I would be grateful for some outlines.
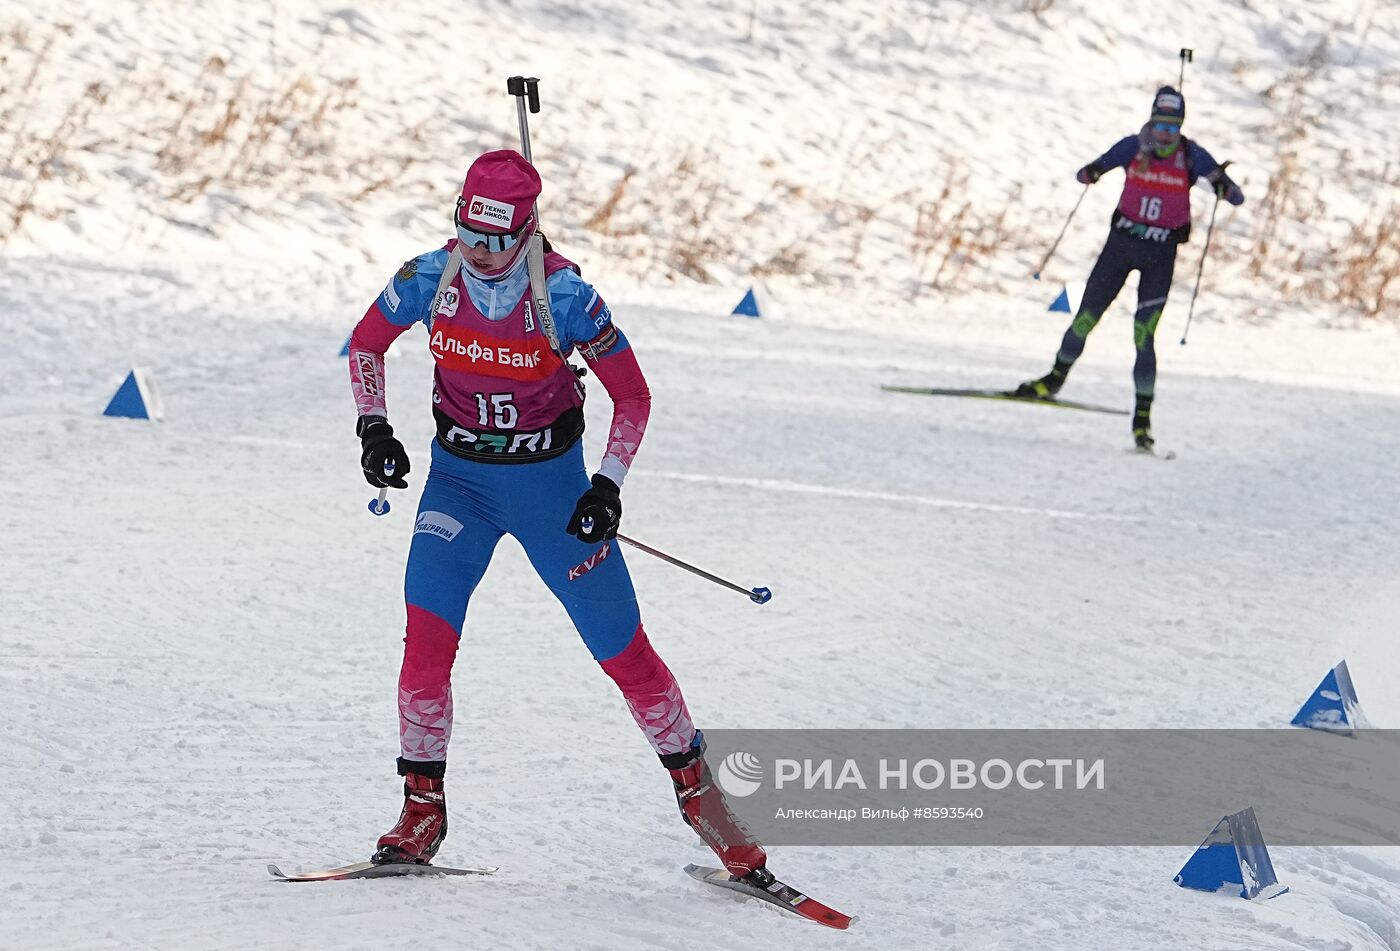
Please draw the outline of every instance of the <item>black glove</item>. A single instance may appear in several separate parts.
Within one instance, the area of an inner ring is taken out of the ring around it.
[[[1090,185],[1096,182],[1102,176],[1102,172],[1094,163],[1089,163],[1077,171],[1076,175],[1076,179],[1082,184]]]
[[[382,416],[363,416],[357,422],[356,431],[362,442],[361,464],[367,482],[377,488],[390,487],[407,490],[408,486],[403,477],[410,472],[410,463],[403,445],[393,434],[393,429]]]
[[[1243,193],[1237,184],[1224,173],[1212,184],[1217,198],[1237,205],[1243,203]]]
[[[619,488],[611,479],[596,473],[592,478],[592,487],[581,496],[565,531],[586,543],[594,543],[616,537],[622,513]]]

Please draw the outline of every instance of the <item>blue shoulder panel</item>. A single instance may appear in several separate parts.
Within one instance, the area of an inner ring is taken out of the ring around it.
[[[1209,174],[1217,169],[1220,165],[1205,148],[1193,140],[1188,140],[1188,169],[1190,173],[1190,179],[1193,184],[1198,178]]]
[[[1102,155],[1092,163],[1100,168],[1105,170],[1125,167],[1138,155],[1139,145],[1139,138],[1135,134],[1123,138],[1113,145]]]
[[[406,327],[425,318],[430,307],[448,257],[447,249],[437,249],[406,261],[391,279],[378,299],[379,307],[385,318],[395,325]]]
[[[612,321],[610,309],[593,287],[571,269],[563,269],[550,275],[548,282],[552,311],[562,349],[593,341],[606,331]]]

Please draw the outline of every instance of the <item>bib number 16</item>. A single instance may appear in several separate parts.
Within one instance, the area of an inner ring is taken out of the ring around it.
[[[1156,221],[1160,216],[1162,208],[1162,201],[1160,197],[1153,197],[1143,196],[1140,200],[1140,209],[1139,214],[1142,219],[1148,221]]]

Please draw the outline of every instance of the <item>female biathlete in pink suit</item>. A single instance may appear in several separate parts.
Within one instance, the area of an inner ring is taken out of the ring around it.
[[[406,488],[410,459],[386,418],[384,354],[395,339],[415,323],[424,323],[435,365],[433,407],[437,432],[413,533],[405,577],[406,638],[398,689],[400,732],[399,774],[405,778],[405,803],[396,825],[378,841],[374,862],[429,862],[447,834],[444,780],[453,713],[450,679],[470,595],[484,574],[497,541],[507,532],[520,542],[538,575],[563,605],[593,657],[614,682],[672,779],[683,816],[736,877],[764,867],[765,851],[732,813],[705,763],[703,735],[694,726],[678,684],[646,638],[629,574],[615,538],[621,514],[619,493],[646,426],[651,401],[648,386],[625,336],[613,324],[609,308],[571,262],[551,250],[543,260],[559,351],[553,349],[532,300],[527,248],[537,229],[535,203],[542,189],[538,173],[520,154],[506,149],[481,155],[470,167],[455,211],[457,238],[404,264],[356,325],[348,348],[364,475],[372,486]],[[584,389],[566,358],[576,350],[608,392],[615,406],[604,457],[591,481],[585,469],[582,440]],[[445,284],[444,270],[457,270]]]

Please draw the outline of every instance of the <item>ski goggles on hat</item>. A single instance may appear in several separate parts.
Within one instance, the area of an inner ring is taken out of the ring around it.
[[[1179,133],[1181,127],[1179,123],[1175,124],[1163,122],[1154,122],[1153,129],[1158,132],[1162,132],[1175,135]]]
[[[533,214],[527,217],[524,223],[518,228],[509,232],[491,232],[479,230],[465,223],[462,219],[462,211],[466,204],[465,200],[459,196],[454,217],[459,242],[467,249],[483,244],[488,252],[498,252],[513,249],[533,221]]]

